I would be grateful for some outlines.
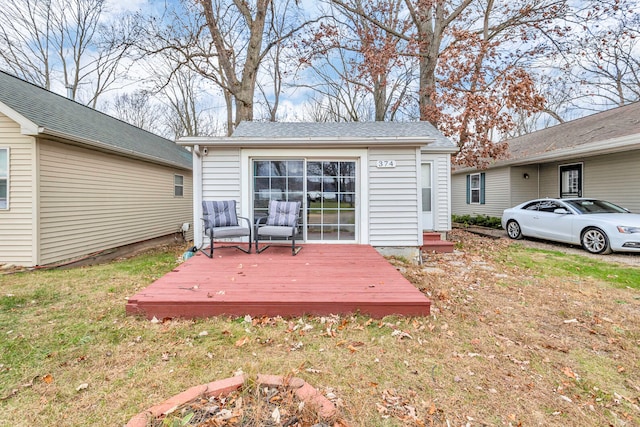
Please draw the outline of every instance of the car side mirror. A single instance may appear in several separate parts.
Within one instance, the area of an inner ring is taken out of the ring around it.
[[[571,213],[564,208],[556,208],[553,213],[565,215],[565,214],[569,214]]]

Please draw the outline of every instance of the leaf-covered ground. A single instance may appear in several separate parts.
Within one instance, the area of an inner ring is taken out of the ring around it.
[[[350,426],[534,426],[640,426],[640,276],[639,269],[564,253],[534,250],[503,239],[494,240],[455,230],[456,254],[429,255],[423,267],[390,260],[433,301],[431,317],[371,319],[363,315],[294,318],[220,318],[155,322],[124,315],[124,300],[173,268],[184,248],[172,248],[109,264],[62,271],[43,271],[0,276],[0,425],[112,426],[125,424],[133,415],[194,385],[228,377],[237,372],[299,376],[333,400]]]

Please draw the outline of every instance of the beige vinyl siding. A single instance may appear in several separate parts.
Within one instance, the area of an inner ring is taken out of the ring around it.
[[[583,196],[604,199],[624,207],[636,213],[640,213],[640,149],[623,153],[619,153],[585,159],[583,170]]]
[[[451,174],[451,209],[453,215],[462,215],[469,214],[469,207],[466,203],[466,174],[464,173]]]
[[[415,246],[420,244],[418,237],[422,235],[418,229],[420,209],[418,205],[419,193],[416,150],[411,148],[403,149],[376,149],[369,149],[369,202],[370,244],[374,246]],[[379,160],[396,160],[396,168],[377,168],[375,163]]]
[[[510,195],[511,199],[509,204],[505,205],[505,209],[514,206],[532,199],[538,198],[538,169],[537,165],[527,165],[529,166],[511,167],[511,191]],[[524,178],[526,173],[529,178]]]
[[[9,209],[0,209],[0,264],[7,263],[24,266],[32,266],[33,262],[35,246],[34,196],[35,152],[35,138],[21,134],[19,125],[5,115],[0,114],[0,148],[9,148],[9,182],[8,195]]]
[[[588,197],[604,199],[625,207],[635,212],[640,212],[640,170],[638,166],[640,162],[640,149],[626,152],[575,159],[541,165],[540,170],[540,197],[559,197],[559,169],[561,165],[567,165],[579,163],[583,163],[583,197]]]
[[[38,263],[43,265],[88,254],[97,251],[112,248],[178,232],[182,224],[192,222],[192,195],[193,191],[191,171],[172,168],[41,139],[39,152],[40,220],[40,258]],[[184,197],[174,197],[174,174],[184,175]]]
[[[504,209],[511,206],[510,185],[510,171],[508,167],[475,172],[458,173],[452,176],[452,210],[454,215],[486,215],[494,217],[501,217]],[[466,200],[467,190],[466,175],[485,172],[485,204],[467,204]]]
[[[547,197],[551,198],[555,198],[559,197],[559,180],[558,173],[559,175],[558,163],[548,163],[539,165],[539,197],[543,198]]]
[[[241,189],[240,168],[241,162],[240,153],[240,149],[215,149],[209,148],[207,156],[202,157],[202,164],[203,200],[236,200],[239,213],[241,209]]]

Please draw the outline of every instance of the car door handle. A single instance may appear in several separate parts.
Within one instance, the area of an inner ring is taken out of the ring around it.
[[[539,219],[539,217],[537,216],[533,216],[533,219]]]

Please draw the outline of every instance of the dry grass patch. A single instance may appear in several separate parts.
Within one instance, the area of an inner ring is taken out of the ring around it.
[[[215,318],[195,321],[173,320],[157,323],[124,315],[125,299],[175,267],[184,248],[170,248],[109,264],[78,269],[0,276],[0,425],[25,426],[39,425],[92,426],[124,425],[131,416],[192,386],[230,376],[239,371],[253,376],[258,373],[299,376],[329,397],[353,426],[540,425],[544,426],[640,425],[640,291],[592,273],[587,276],[578,271],[556,274],[552,262],[561,255],[541,251],[531,252],[502,240],[488,240],[462,232],[454,232],[461,253],[429,256],[423,269],[391,260],[410,280],[432,298],[432,316],[425,318],[386,318],[378,321],[364,316],[295,318]],[[593,260],[577,258],[586,266]]]

